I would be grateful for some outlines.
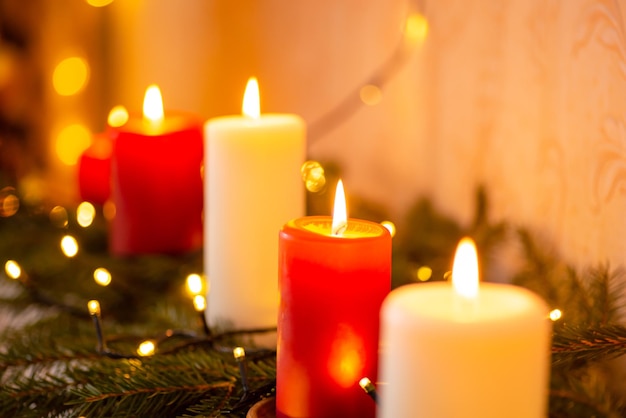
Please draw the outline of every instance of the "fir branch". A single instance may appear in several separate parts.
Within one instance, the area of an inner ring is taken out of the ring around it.
[[[578,326],[569,326],[566,325],[558,327],[554,335],[552,347],[553,361],[553,366],[564,366],[579,365],[591,361],[606,360],[617,357],[626,353],[626,327],[619,325],[605,325],[598,327],[589,328]]]

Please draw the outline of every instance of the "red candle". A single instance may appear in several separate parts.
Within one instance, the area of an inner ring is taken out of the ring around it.
[[[111,235],[110,248],[112,253],[118,255],[130,255],[154,253],[183,253],[200,248],[202,244],[202,225],[203,191],[201,172],[203,153],[202,121],[197,117],[179,112],[170,112],[164,117],[160,93],[157,86],[151,86],[146,92],[143,117],[136,115],[130,115],[128,122],[121,127],[113,128],[115,139],[112,158],[112,199],[117,212],[111,223]]]
[[[111,165],[112,141],[110,132],[105,132],[94,135],[92,145],[81,155],[78,165],[79,192],[81,199],[96,204],[102,205],[109,199],[111,191]]]
[[[286,224],[279,233],[279,284],[281,297],[278,323],[277,381],[277,418],[345,418],[349,417],[370,418],[375,417],[375,404],[359,386],[359,379],[366,377],[375,382],[377,377],[379,322],[379,310],[383,300],[390,291],[391,263],[391,235],[381,224],[355,219],[342,222],[323,215],[296,219]]]

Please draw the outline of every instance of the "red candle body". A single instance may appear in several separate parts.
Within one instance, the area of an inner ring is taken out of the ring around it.
[[[330,236],[331,217],[308,217],[290,221],[279,233],[279,283],[281,297],[278,324],[277,381],[277,418],[374,418],[376,405],[359,386],[359,380],[366,376],[375,383],[377,376],[379,325],[379,310],[383,300],[390,290],[391,266],[391,236],[383,226],[372,222],[350,219],[343,237]]]
[[[201,248],[202,242],[203,185],[201,174],[203,150],[202,121],[191,116],[180,114],[166,114],[165,120],[158,127],[146,126],[141,117],[134,116],[122,127],[113,129],[116,135],[112,159],[112,198],[117,212],[111,223],[111,235],[110,248],[112,253],[118,255],[130,255],[154,253],[182,253]]]
[[[102,205],[109,199],[111,191],[111,165],[112,141],[111,136],[109,132],[94,135],[93,144],[80,156],[78,167],[79,191],[81,199],[96,204]]]

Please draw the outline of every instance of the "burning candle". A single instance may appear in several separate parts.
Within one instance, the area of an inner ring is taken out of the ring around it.
[[[300,168],[305,158],[305,125],[301,118],[292,114],[261,114],[257,79],[251,79],[246,88],[242,107],[243,115],[219,117],[209,120],[205,126],[206,147],[205,200],[205,264],[210,285],[207,307],[207,321],[212,326],[246,328],[275,327],[278,309],[277,268],[278,251],[277,232],[286,220],[303,215],[305,208],[305,191],[300,180]],[[271,345],[276,343],[273,335]]]
[[[111,191],[111,154],[113,145],[109,131],[93,135],[93,143],[88,149],[84,151],[79,160],[78,167],[79,191],[81,199],[96,204],[102,205],[109,199]]]
[[[394,290],[385,300],[381,310],[380,404],[378,418],[449,417],[492,417],[537,418],[546,416],[549,370],[551,327],[545,302],[532,292],[512,285],[488,283],[478,284],[478,264],[474,242],[467,238],[459,242],[452,272],[453,284],[442,282],[407,285]]]
[[[375,381],[377,372],[379,317],[379,310],[383,300],[390,290],[391,236],[387,229],[381,225],[367,221],[347,218],[342,188],[339,184],[333,218],[321,216],[305,217],[290,221],[281,230],[279,236],[279,283],[281,295],[278,329],[277,386],[277,418],[314,418],[375,417],[375,403],[363,393],[358,381],[365,376]]]
[[[203,192],[201,172],[203,153],[202,124],[195,116],[180,112],[169,112],[165,116],[160,92],[157,86],[150,86],[146,91],[143,116],[131,115],[124,125],[111,129],[115,137],[112,158],[112,199],[117,211],[111,225],[111,253],[118,255],[130,255],[152,253],[184,253],[200,248],[202,244],[202,224]]]

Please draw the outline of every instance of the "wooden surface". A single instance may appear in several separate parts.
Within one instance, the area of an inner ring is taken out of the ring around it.
[[[247,418],[276,418],[276,407],[275,398],[267,398],[260,401],[251,408],[247,414]]]

